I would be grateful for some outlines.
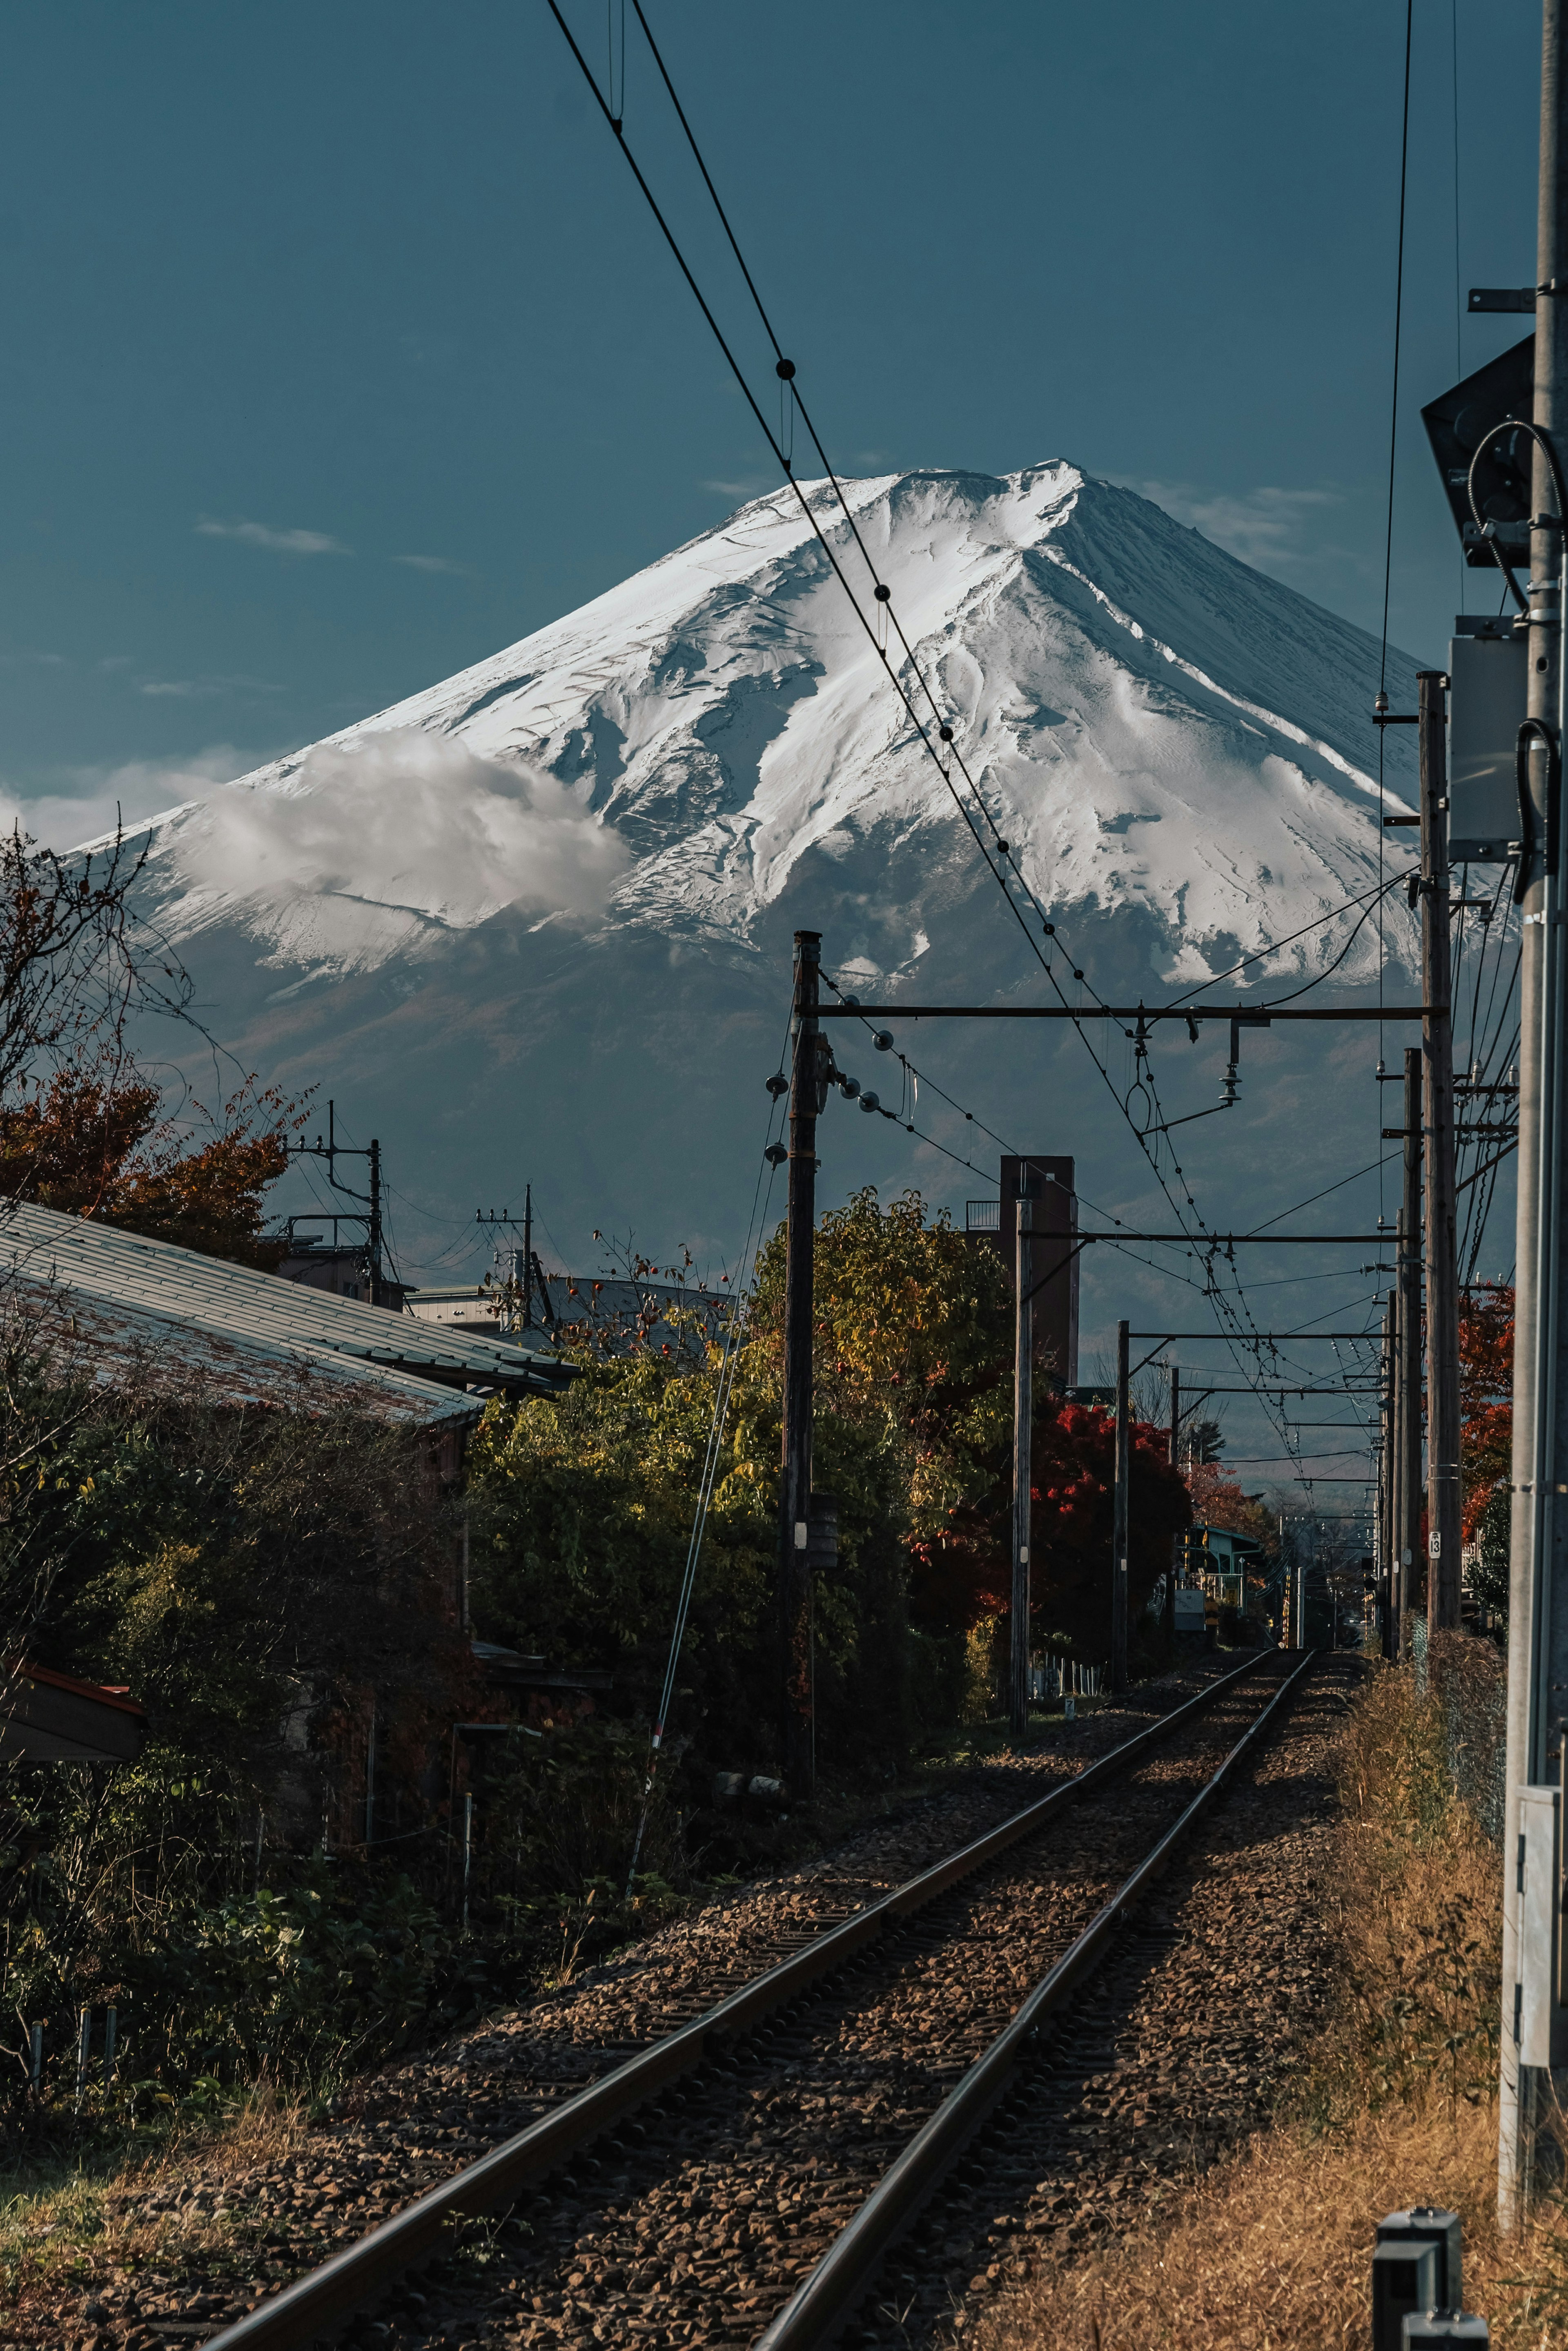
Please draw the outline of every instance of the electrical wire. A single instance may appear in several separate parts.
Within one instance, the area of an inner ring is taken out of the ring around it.
[[[666,1670],[651,1734],[643,1800],[628,1867],[626,1891],[628,1901],[633,1893],[675,1687],[684,1637],[728,1416],[744,1318],[743,1299],[747,1270],[765,1228],[776,1169],[765,1148],[759,1163],[753,1200],[715,1385],[714,1404],[700,1475],[688,1549],[678,1594]],[[779,1094],[770,1100],[766,1134],[766,1144],[772,1144],[775,1115],[780,1115],[787,1097]]]
[[[790,459],[769,424],[694,275],[626,139],[623,123],[613,114],[556,0],[547,2],[597,105],[612,131],[654,218],[755,420],[794,494],[802,512],[839,582],[848,597],[874,653],[877,656],[926,751],[937,768],[946,788],[1025,940],[1065,1009],[1081,1012],[1083,1006],[1072,1007],[1054,973],[1052,961],[1043,953],[1009,887],[1010,876],[1015,878],[1047,937],[1055,935],[1058,926],[1045,918],[1043,907],[1003,837],[960,750],[955,746],[953,726],[942,715],[927,676],[908,640],[885,583],[881,581],[837,476],[829,463],[800,393],[794,363],[785,359],[739,248],[682,109],[679,106],[670,78],[654,41],[639,0],[634,0],[635,10],[716,207],[720,210],[725,231],[776,353],[775,371],[781,381],[790,385],[794,407],[798,409],[850,531],[875,584],[876,601],[888,607],[888,616],[905,659],[931,713],[938,743],[920,715],[888,653],[879,631],[864,611],[835,549],[823,528],[813,506],[795,478]],[[1125,1098],[1119,1095],[1109,1072],[1085,1032],[1081,1019],[1075,1018],[1073,1024],[1103,1081],[1117,1103],[1177,1220],[1185,1227],[1186,1219],[1158,1165],[1158,1155],[1128,1113]],[[1218,1316],[1233,1323],[1238,1343],[1245,1346],[1249,1336],[1241,1330],[1237,1308],[1245,1312],[1244,1291],[1231,1264],[1235,1302],[1227,1298],[1216,1281],[1211,1293]],[[995,844],[994,859],[978,826],[952,780],[952,768],[957,767]],[[1183,1180],[1183,1195],[1202,1233],[1203,1220],[1189,1188]],[[1151,1099],[1158,1106],[1146,1052],[1144,1065]],[[1101,1013],[1106,1008],[1091,982],[1089,991]],[[1086,977],[1083,967],[1073,967],[1074,980],[1081,984]],[[1402,269],[1403,209],[1401,224],[1401,265]]]

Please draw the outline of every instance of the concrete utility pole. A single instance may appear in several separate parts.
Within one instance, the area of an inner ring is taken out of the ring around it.
[[[1014,1742],[1021,1742],[1027,1733],[1031,1655],[1031,1573],[1030,1554],[1032,1473],[1031,1445],[1033,1307],[1032,1295],[1030,1236],[1035,1202],[1025,1195],[1016,1200],[1014,1426],[1012,1530],[1013,1546],[1011,1605],[1010,1727]]]
[[[1421,1207],[1423,1120],[1423,1063],[1419,1048],[1405,1050],[1403,1190],[1397,1254],[1398,1275],[1399,1569],[1400,1615],[1427,1601],[1420,1566],[1422,1500]]]
[[[1179,1388],[1180,1375],[1179,1366],[1172,1364],[1169,1371],[1170,1387],[1170,1423],[1169,1458],[1171,1468],[1179,1474],[1179,1429],[1180,1418]]]
[[[1392,1656],[1396,1660],[1401,1655],[1407,1574],[1405,1443],[1404,1433],[1405,1382],[1405,1352],[1400,1334],[1405,1295],[1402,1272],[1397,1270],[1395,1288],[1390,1305],[1391,1352],[1389,1415],[1391,1451],[1388,1468],[1390,1535],[1389,1587],[1392,1619]],[[1396,1268],[1399,1269],[1405,1250],[1405,1219],[1402,1207],[1396,1221]]]
[[[383,1286],[380,1146],[378,1139],[373,1138],[369,1147],[369,1302],[373,1306],[382,1304],[381,1290]]]
[[[1446,678],[1441,672],[1418,672],[1422,943],[1426,1200],[1425,1230],[1428,1431],[1428,1616],[1432,1629],[1457,1629],[1460,1621],[1461,1495],[1455,1169],[1446,755]]]
[[[1397,1444],[1395,1408],[1396,1294],[1392,1290],[1386,1300],[1380,1355],[1380,1436],[1377,1537],[1379,1579],[1383,1610],[1381,1650],[1386,1659],[1394,1660],[1398,1655],[1397,1572],[1395,1541],[1395,1512]]]
[[[783,1765],[784,1778],[796,1802],[814,1795],[813,1587],[808,1553],[812,1458],[815,1129],[826,1088],[818,1063],[819,933],[795,932],[794,1000],[790,1095],[779,1588],[784,1685],[783,1698]]]
[[[1514,2227],[1532,2196],[1535,2148],[1553,2097],[1568,2089],[1562,2069],[1568,2050],[1554,1944],[1561,1937],[1561,1847],[1547,1792],[1560,1773],[1568,1670],[1568,1464],[1564,1299],[1564,1066],[1562,878],[1556,868],[1563,705],[1562,618],[1564,554],[1561,506],[1543,442],[1559,456],[1568,434],[1568,5],[1543,0],[1539,194],[1527,720],[1523,731],[1531,822],[1521,848],[1523,918],[1521,974],[1507,1781],[1504,1865],[1499,2203],[1503,2228]]]
[[[1129,1416],[1129,1322],[1118,1322],[1116,1409],[1115,1496],[1111,1592],[1111,1688],[1118,1695],[1127,1688],[1127,1553],[1129,1532],[1130,1420]]]

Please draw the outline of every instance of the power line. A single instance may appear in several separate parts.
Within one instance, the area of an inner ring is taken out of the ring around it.
[[[923,747],[943,778],[943,782],[1037,963],[1045,974],[1064,1009],[1076,1014],[1082,1008],[1071,1007],[1049,957],[1043,953],[1009,887],[1009,874],[1014,874],[1046,937],[1056,935],[1056,925],[1045,918],[1044,911],[997,824],[955,741],[953,726],[944,718],[930,685],[892,607],[890,591],[879,578],[838,478],[827,460],[800,392],[794,362],[785,358],[722,206],[694,137],[653,38],[639,0],[634,0],[636,13],[705,182],[775,351],[775,372],[781,383],[786,386],[793,407],[797,407],[829,480],[851,535],[874,580],[874,601],[888,615],[909,668],[931,712],[938,740],[933,738],[890,659],[880,630],[866,613],[813,507],[794,475],[792,461],[768,423],[738,361],[626,139],[623,120],[614,112],[567,25],[557,0],[549,0],[550,8],[607,123],[611,128],[642,194],[756,422],[791,487],[803,514],[841,586],[849,599],[860,624],[919,736]],[[1158,1156],[1128,1112],[1127,1102],[1118,1093],[1108,1071],[1085,1033],[1081,1019],[1074,1018],[1074,1025],[1108,1091],[1116,1100],[1179,1224],[1185,1226],[1185,1218],[1158,1164]],[[1216,1281],[1210,1291],[1218,1316],[1233,1323],[1236,1342],[1242,1346],[1251,1343],[1240,1327],[1240,1311],[1251,1320],[1241,1284],[1231,1265],[1236,1294],[1234,1307]],[[951,778],[956,766],[996,844],[994,860]],[[1149,1097],[1158,1113],[1160,1107],[1146,1048],[1140,1040],[1140,1058],[1147,1079]],[[1194,1240],[1202,1237],[1204,1220],[1183,1177],[1183,1194],[1200,1231]],[[1073,967],[1074,979],[1081,985],[1086,977],[1083,967]],[[1088,990],[1101,1010],[1106,1007],[1091,982]],[[1210,1255],[1210,1272],[1213,1276],[1213,1244]],[[1180,1177],[1182,1171],[1172,1156],[1176,1175]],[[1157,1123],[1162,1129],[1166,1123],[1161,1112]]]

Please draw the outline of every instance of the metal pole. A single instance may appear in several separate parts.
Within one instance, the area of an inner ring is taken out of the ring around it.
[[[1420,1049],[1405,1051],[1403,1191],[1397,1255],[1399,1294],[1399,1353],[1400,1493],[1399,1600],[1401,1615],[1427,1599],[1419,1562],[1422,1500],[1421,1326],[1421,1207],[1423,1069]]]
[[[1029,1234],[1033,1201],[1025,1196],[1016,1201],[1014,1423],[1012,1517],[1013,1551],[1011,1601],[1010,1724],[1012,1740],[1022,1742],[1027,1732],[1031,1636],[1031,1576],[1030,1553],[1032,1470],[1031,1460],[1033,1304],[1029,1295],[1031,1266]]]
[[[470,1892],[472,1870],[473,1802],[472,1792],[465,1792],[463,1812],[462,1905],[462,1930],[466,1934],[469,1928]]]
[[[1418,672],[1423,1002],[1429,1008],[1423,1020],[1426,1198],[1425,1232],[1428,1426],[1428,1620],[1433,1629],[1457,1629],[1460,1622],[1461,1522],[1459,1389],[1449,916],[1449,872],[1447,844],[1446,677],[1441,672]]]
[[[526,1184],[525,1188],[522,1303],[522,1332],[525,1337],[531,1323],[532,1301],[532,1234],[531,1184]]]
[[[1504,1844],[1499,2216],[1505,2231],[1516,2226],[1527,2206],[1537,2119],[1552,2086],[1545,2067],[1525,2063],[1519,2022],[1527,1995],[1539,1993],[1552,1958],[1522,1941],[1520,1868],[1526,1789],[1551,1783],[1551,1758],[1561,1751],[1568,1667],[1568,1513],[1558,1509],[1557,1484],[1568,1482],[1568,1448],[1562,1425],[1563,1267],[1563,958],[1561,878],[1554,869],[1558,810],[1549,806],[1550,747],[1560,755],[1563,731],[1562,612],[1567,534],[1543,521],[1558,512],[1551,470],[1538,444],[1532,460],[1532,588],[1528,628],[1529,795],[1532,820],[1528,854],[1521,847],[1522,927],[1506,1813]],[[1562,459],[1568,416],[1568,10],[1563,0],[1543,0],[1536,314],[1533,421]],[[1559,2029],[1564,2011],[1551,2004],[1547,2018]]]
[[[780,1594],[784,1680],[782,1730],[783,1773],[795,1801],[808,1801],[814,1793],[814,1695],[812,1667],[812,1587],[808,1553],[812,1442],[815,1127],[826,1090],[819,1067],[818,986],[820,934],[800,930],[795,933],[794,1040],[791,1085],[780,1530]]]
[[[1171,1468],[1179,1473],[1179,1427],[1180,1418],[1179,1388],[1180,1375],[1179,1366],[1172,1364],[1169,1368],[1170,1390],[1170,1426],[1169,1456]]]
[[[1129,1323],[1124,1320],[1118,1323],[1116,1419],[1115,1502],[1112,1555],[1111,1684],[1113,1691],[1120,1695],[1127,1688],[1127,1569],[1130,1433],[1129,1416]]]

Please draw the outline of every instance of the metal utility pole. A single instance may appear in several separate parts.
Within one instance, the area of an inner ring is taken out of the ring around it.
[[[1560,1777],[1568,1668],[1568,1455],[1563,1255],[1564,952],[1557,840],[1563,719],[1563,592],[1568,553],[1556,481],[1568,433],[1568,0],[1543,3],[1528,661],[1528,714],[1521,739],[1529,807],[1520,850],[1522,933],[1509,1676],[1503,1922],[1499,2207],[1503,2228],[1513,2228],[1530,2202],[1536,2142],[1563,2082],[1567,2014],[1560,2001],[1561,1861],[1549,1792]]]
[[[1418,672],[1422,947],[1425,1127],[1425,1235],[1428,1431],[1428,1616],[1432,1629],[1458,1629],[1460,1620],[1461,1522],[1459,1390],[1449,915],[1449,872],[1447,846],[1446,679],[1442,672]]]
[[[1180,1418],[1179,1388],[1180,1375],[1179,1366],[1172,1364],[1169,1371],[1170,1387],[1170,1423],[1169,1458],[1171,1468],[1179,1473],[1179,1431]]]
[[[1118,1322],[1116,1418],[1115,1492],[1111,1593],[1111,1686],[1114,1693],[1124,1693],[1127,1687],[1127,1569],[1130,1434],[1129,1411],[1129,1322]]]
[[[531,1183],[525,1186],[525,1198],[524,1228],[523,1273],[521,1308],[522,1317],[521,1329],[525,1335],[531,1324],[533,1273]]]
[[[1400,1618],[1424,1596],[1419,1567],[1422,1505],[1421,1314],[1421,1209],[1423,1115],[1423,1068],[1420,1049],[1405,1050],[1403,1192],[1397,1247],[1398,1289],[1398,1498],[1399,1547],[1397,1558]]]
[[[806,1802],[814,1795],[813,1586],[808,1555],[812,1447],[815,1129],[826,1087],[818,1065],[819,933],[796,931],[789,1129],[779,1583],[784,1676],[782,1741],[784,1775],[794,1799]]]
[[[1012,1739],[1021,1743],[1027,1732],[1031,1655],[1031,1571],[1030,1561],[1032,1463],[1031,1455],[1033,1321],[1030,1238],[1033,1199],[1021,1196],[1016,1202],[1014,1423],[1012,1530],[1013,1546],[1011,1605],[1010,1725]]]

